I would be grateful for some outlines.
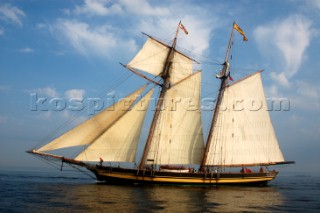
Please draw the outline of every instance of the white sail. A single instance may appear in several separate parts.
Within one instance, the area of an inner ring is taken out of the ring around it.
[[[143,86],[125,98],[122,99],[118,102],[104,110],[97,115],[91,118],[69,131],[47,144],[41,147],[37,151],[41,152],[54,150],[62,148],[72,147],[76,146],[87,145],[91,143],[107,129],[116,121],[124,115],[130,108],[140,94],[142,93],[146,86]]]
[[[183,79],[192,74],[193,62],[190,58],[188,58],[181,54],[177,52],[174,52],[174,54],[171,67],[170,82],[173,84],[178,82]]]
[[[163,71],[167,57],[168,57],[169,49],[168,47],[149,37],[142,48],[133,59],[129,62],[128,66],[147,72],[157,76],[158,75]]]
[[[267,109],[267,106],[262,84],[260,72],[258,72],[232,85],[226,87],[223,97],[216,124],[214,128],[212,140],[207,159],[206,165],[228,166],[237,165],[267,164],[274,162],[280,162],[284,161]]]
[[[200,88],[201,74],[200,72],[167,90],[164,102],[164,106],[158,119],[147,158],[149,160],[153,160],[152,162],[156,164],[199,164],[202,157],[204,147],[200,107]]]
[[[137,147],[143,123],[145,116],[153,90],[152,90],[142,99],[129,111],[123,116],[89,146],[75,158],[75,160],[86,161],[98,161],[100,157],[105,161],[110,162],[134,162],[136,154]]]
[[[165,65],[170,49],[169,47],[152,38],[148,38],[148,39],[142,48],[132,60],[128,64],[130,67],[141,70],[147,72],[156,76],[161,74],[164,69]],[[193,60],[184,55],[174,50],[174,55],[172,60],[171,75],[170,77],[171,83],[175,83],[191,74],[192,74],[192,68],[193,64]]]

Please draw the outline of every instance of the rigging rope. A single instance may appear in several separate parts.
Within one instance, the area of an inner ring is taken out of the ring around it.
[[[33,155],[31,156],[33,156],[45,163],[54,168],[61,171],[62,169],[61,163],[63,163],[60,159],[56,159],[50,158],[50,161],[49,158],[43,156]],[[81,170],[78,166],[70,164],[71,163],[65,163],[65,164],[70,166],[75,169],[79,172],[81,172],[86,175],[90,177],[90,178],[97,179],[94,176],[90,175],[89,171],[85,171]],[[63,170],[66,171],[71,171],[75,172],[75,170]]]
[[[66,164],[72,167],[82,173],[86,175],[91,178],[96,179],[94,176],[90,175],[91,174],[86,172],[88,171],[85,171],[81,170],[78,166],[71,164]]]

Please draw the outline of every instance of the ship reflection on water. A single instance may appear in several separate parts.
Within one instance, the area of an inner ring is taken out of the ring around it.
[[[319,198],[320,192],[320,180],[319,176],[296,176],[291,174],[287,176],[281,176],[276,180],[270,182],[269,186],[263,187],[231,186],[210,187],[182,186],[162,186],[156,185],[152,186],[132,185],[109,185],[96,182],[85,176],[81,177],[65,172],[63,176],[57,174],[52,172],[26,172],[0,172],[0,212],[104,212],[221,212],[301,212],[310,211],[319,212],[320,204]]]
[[[170,212],[211,212],[209,211],[220,212],[251,211],[257,209],[264,211],[276,205],[281,205],[281,195],[275,188],[269,187],[238,187],[234,186],[230,187],[225,186],[221,187],[178,187],[151,187],[148,198],[152,202],[158,203],[159,205],[154,207]]]
[[[101,184],[77,185],[71,185],[67,186],[51,185],[44,186],[41,191],[53,192],[50,202],[41,207],[39,206],[42,210],[50,205],[50,209],[61,210],[80,210],[100,212],[112,212],[116,211],[123,212],[152,212],[156,211],[175,212],[221,212],[250,211],[271,211],[282,204],[283,198],[276,188],[270,187],[239,187],[235,186],[211,187],[192,187],[186,186],[182,187],[170,186],[116,186]]]

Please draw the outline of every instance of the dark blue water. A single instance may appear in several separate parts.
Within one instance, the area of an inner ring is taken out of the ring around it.
[[[281,174],[266,187],[238,187],[234,186],[212,187],[199,187],[155,186],[114,186],[97,183],[95,180],[78,173],[61,172],[57,171],[52,172],[30,171],[0,171],[0,212],[120,212],[320,212],[320,177],[316,175]]]

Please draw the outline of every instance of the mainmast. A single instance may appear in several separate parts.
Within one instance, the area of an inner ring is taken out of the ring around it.
[[[177,28],[173,42],[165,62],[165,65],[162,72],[161,73],[161,78],[163,79],[163,83],[161,86],[161,90],[157,104],[156,108],[151,125],[148,136],[146,144],[144,148],[144,149],[141,161],[139,166],[139,170],[143,170],[146,160],[148,152],[149,151],[152,139],[158,118],[159,118],[160,112],[163,106],[164,98],[167,91],[170,87],[170,77],[171,73],[170,68],[171,68],[174,51],[176,46],[177,38],[179,30],[181,23],[181,21],[180,21]]]
[[[219,111],[223,96],[225,87],[227,82],[229,68],[229,64],[228,60],[231,47],[234,30],[234,23],[231,32],[227,50],[225,58],[225,62],[223,64],[223,68],[221,74],[221,82],[218,95],[214,113],[208,137],[203,157],[200,168],[200,171],[204,171],[205,169],[207,159],[210,148],[213,135],[213,131],[216,124]]]

